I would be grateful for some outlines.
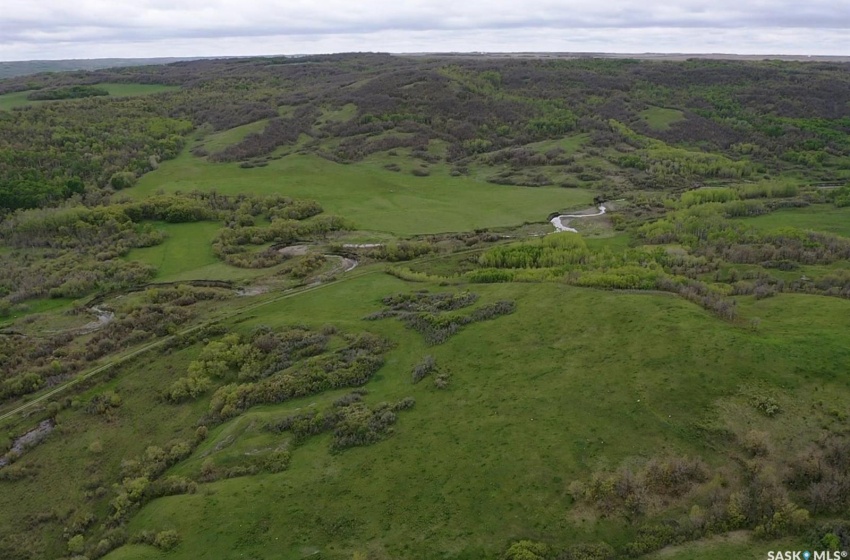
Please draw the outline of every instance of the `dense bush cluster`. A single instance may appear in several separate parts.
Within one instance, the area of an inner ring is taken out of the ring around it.
[[[164,304],[142,304],[131,309],[117,318],[103,329],[94,334],[85,344],[85,359],[91,361],[108,354],[125,348],[130,345],[146,341],[156,337],[162,337],[174,334],[179,326],[188,322],[194,315],[193,311],[184,306]]]
[[[2,371],[0,378],[0,400],[26,395],[61,381],[82,370],[93,360],[150,339],[170,335],[196,315],[190,305],[205,299],[229,297],[230,293],[208,288],[195,288],[180,285],[170,288],[154,288],[143,293],[141,300],[115,311],[111,320],[93,331],[85,329],[68,331],[45,338],[36,338],[12,335],[0,336],[0,364]],[[102,308],[101,313],[113,313]]]
[[[703,256],[698,257],[662,250],[631,249],[620,252],[605,250],[591,250],[580,236],[570,233],[548,235],[544,239],[495,247],[479,256],[479,264],[483,267],[464,274],[466,280],[479,283],[560,281],[577,286],[607,289],[660,290],[677,294],[727,319],[733,319],[736,315],[734,301],[728,299],[728,293],[698,279],[704,274],[717,270],[718,264]]]
[[[786,480],[789,487],[802,493],[803,502],[814,514],[840,514],[847,511],[850,506],[850,442],[847,438],[833,435],[813,445],[793,459]]]
[[[767,432],[749,431],[738,442],[747,455],[740,458],[739,473],[713,472],[702,460],[677,457],[650,460],[637,468],[625,466],[614,472],[596,472],[588,482],[573,482],[569,489],[575,499],[590,505],[606,516],[622,516],[636,526],[635,537],[618,551],[629,557],[640,556],[668,546],[738,529],[751,529],[757,538],[771,539],[804,534],[813,547],[824,546],[833,551],[850,541],[850,534],[841,524],[813,524],[810,513],[832,514],[846,510],[848,497],[846,475],[848,442],[846,437],[832,435],[794,457],[771,458],[772,450]],[[690,506],[686,516],[659,519],[659,511],[673,512],[682,504]],[[711,479],[724,481],[719,485],[711,483]]]
[[[330,232],[349,229],[347,222],[340,218],[332,216],[320,216],[311,220],[275,219],[267,226],[242,226],[235,224],[220,230],[213,242],[213,250],[218,257],[229,264],[245,268],[266,268],[283,262],[288,258],[275,248],[279,245],[289,245],[296,241],[304,240],[319,236],[325,236]],[[275,244],[265,249],[253,252],[249,250],[249,245],[260,246],[268,244]]]
[[[294,398],[318,393],[335,388],[360,386],[366,383],[383,363],[382,353],[388,348],[388,342],[366,332],[355,335],[338,335],[341,347],[333,351],[329,346],[334,330],[315,331],[305,328],[293,327],[280,332],[263,328],[256,331],[248,338],[233,333],[206,344],[197,359],[190,364],[186,376],[177,381],[162,394],[166,400],[176,403],[195,398],[217,384],[221,386],[213,393],[205,423],[218,422],[237,415],[249,407],[264,403],[279,403]]]
[[[767,231],[747,227],[744,223],[727,220],[715,214],[701,216],[676,214],[640,227],[637,233],[648,242],[656,244],[677,243],[687,246],[696,254],[718,258],[735,263],[749,264],[770,261],[792,261],[801,264],[828,264],[850,257],[850,239],[821,232],[807,231],[789,227]]]
[[[176,381],[165,394],[166,399],[175,403],[194,398],[211,387],[213,382],[248,381],[258,380],[290,367],[298,361],[318,356],[326,352],[330,337],[327,333],[294,327],[280,333],[265,329],[258,329],[248,340],[235,333],[228,334],[218,340],[209,341],[204,347],[196,360],[190,363],[187,372],[187,376]]]
[[[40,101],[47,100],[79,99],[89,97],[107,96],[110,95],[108,90],[98,87],[81,85],[76,86],[49,88],[41,89],[34,91],[27,95],[27,99]]]
[[[163,240],[164,236],[149,224],[139,226],[120,207],[90,209],[80,208],[33,210],[17,214],[0,225],[0,241],[16,250],[0,256],[0,294],[13,304],[34,297],[49,295],[55,297],[80,297],[98,288],[105,289],[124,288],[146,281],[152,277],[154,270],[146,265],[121,259],[131,248],[155,245]]]
[[[494,319],[500,316],[512,313],[516,307],[513,301],[500,301],[481,306],[464,315],[450,312],[471,306],[478,300],[477,294],[466,292],[458,294],[450,293],[440,293],[417,292],[408,294],[399,294],[387,297],[382,300],[386,308],[364,318],[368,320],[376,320],[396,316],[405,326],[422,334],[428,344],[440,344],[456,333],[464,326],[475,322]]]
[[[558,548],[544,543],[527,540],[521,540],[513,543],[507,548],[501,557],[502,560],[614,560],[618,557],[614,548],[605,542],[576,544],[559,551]]]
[[[427,241],[398,241],[367,249],[364,254],[372,259],[394,262],[411,260],[421,256],[434,252],[438,249],[434,244]]]
[[[211,482],[222,479],[254,475],[261,472],[272,473],[282,472],[288,468],[291,460],[291,453],[285,449],[274,449],[269,451],[254,453],[247,457],[242,459],[236,464],[230,464],[226,466],[217,465],[213,458],[208,458],[202,463],[198,477],[201,482]]]
[[[660,507],[659,500],[671,499],[681,497],[695,485],[708,480],[709,470],[701,460],[684,457],[671,457],[663,459],[655,459],[648,462],[639,469],[635,470],[625,467],[613,473],[597,472],[588,483],[574,483],[570,489],[574,499],[591,504],[607,515],[616,515],[639,516],[648,513],[651,509]]]
[[[314,410],[289,416],[267,424],[266,429],[279,433],[290,432],[293,436],[293,443],[297,445],[304,442],[309,436],[325,432],[333,432],[331,448],[337,451],[350,447],[368,445],[384,439],[393,432],[391,427],[397,420],[396,412],[412,408],[416,402],[409,397],[393,404],[382,402],[371,408],[361,401],[367,391],[360,389],[336,400],[330,408],[320,411]]]
[[[74,195],[88,196],[92,190],[110,187],[110,179],[118,172],[129,172],[135,177],[153,169],[158,161],[175,157],[185,144],[184,136],[194,127],[190,121],[170,116],[164,106],[151,97],[105,99],[96,97],[67,104],[48,104],[21,109],[0,119],[0,211],[21,208],[33,208],[56,202]]]
[[[0,254],[0,315],[8,314],[12,306],[25,300],[44,296],[78,298],[91,293],[132,288],[149,281],[155,274],[154,267],[124,258],[131,249],[156,245],[165,240],[165,234],[154,226],[153,221],[176,223],[219,220],[224,226],[212,242],[214,252],[224,261],[237,266],[256,268],[280,264],[286,258],[269,245],[322,236],[349,226],[342,219],[331,216],[319,216],[323,210],[316,202],[285,197],[224,196],[212,192],[150,197],[143,200],[92,208],[81,206],[29,210],[15,213],[0,224],[0,242],[14,250]],[[254,244],[269,247],[255,253],[248,249]],[[271,222],[266,226],[254,226],[259,219]]]
[[[146,502],[157,497],[194,492],[198,486],[187,479],[172,476],[160,478],[170,466],[189,456],[196,445],[195,441],[173,440],[163,447],[155,446],[148,446],[142,456],[121,461],[121,483],[114,486],[113,491],[115,496],[110,502],[110,513],[108,524],[115,526],[125,521],[130,513]]]
[[[830,193],[829,197],[836,207],[845,207],[850,206],[850,186],[846,185],[835,189]]]
[[[248,135],[240,142],[226,148],[220,152],[214,153],[209,156],[209,160],[223,162],[245,160],[254,157],[266,155],[274,151],[277,147],[296,142],[301,134],[305,134],[310,132],[318,112],[315,107],[307,105],[296,108],[293,116],[286,118],[277,117],[270,120],[262,132]]]
[[[413,368],[412,373],[412,383],[417,383],[436,370],[437,366],[435,357],[429,354],[424,357],[421,362],[417,363]]]

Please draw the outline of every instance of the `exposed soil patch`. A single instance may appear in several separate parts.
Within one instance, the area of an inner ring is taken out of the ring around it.
[[[109,324],[114,320],[115,316],[114,312],[102,308],[94,305],[90,310],[96,316],[96,320],[90,322],[84,325],[77,331],[81,334],[87,334],[101,329]]]
[[[385,245],[382,243],[366,243],[362,244],[343,244],[342,247],[352,249],[362,249],[379,248]]]
[[[251,286],[249,287],[243,288],[236,290],[236,295],[240,297],[254,296],[261,295],[269,291],[269,286]]]
[[[284,256],[289,257],[293,257],[306,255],[310,250],[310,245],[295,245],[291,246],[285,247],[278,249],[278,253]]]
[[[11,449],[2,457],[0,457],[0,468],[4,467],[11,463],[11,459],[21,455],[28,449],[37,445],[49,435],[55,427],[55,422],[52,418],[43,421],[36,427],[14,440]]]

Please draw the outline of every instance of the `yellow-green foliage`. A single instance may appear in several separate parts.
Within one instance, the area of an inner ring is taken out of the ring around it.
[[[682,206],[686,207],[713,202],[727,202],[738,199],[738,192],[729,188],[706,188],[687,192],[682,195],[680,200]]]
[[[789,198],[799,195],[799,189],[797,185],[792,183],[784,182],[782,183],[762,183],[739,185],[735,187],[741,199],[760,198]]]
[[[654,147],[646,151],[646,158],[650,172],[657,175],[671,174],[688,175],[694,175],[704,177],[737,178],[746,177],[752,174],[756,168],[748,160],[734,161],[720,154],[695,152],[680,148],[664,147]]]
[[[799,187],[792,183],[759,183],[739,185],[731,188],[703,188],[684,193],[680,199],[680,207],[686,208],[697,205],[712,203],[725,203],[750,199],[769,198],[789,198],[799,195]]]
[[[585,242],[580,236],[570,233],[557,233],[544,237],[542,240],[496,247],[483,254],[479,259],[479,264],[484,267],[503,268],[547,268],[572,264],[579,264],[586,260],[590,254]]]

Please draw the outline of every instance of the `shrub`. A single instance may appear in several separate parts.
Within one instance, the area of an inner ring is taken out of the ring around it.
[[[545,544],[528,540],[522,540],[511,544],[502,557],[503,560],[545,560],[549,557],[550,551],[549,547]]]
[[[276,473],[281,472],[287,469],[290,463],[291,457],[290,453],[288,451],[280,450],[275,450],[264,457],[262,461],[262,467],[265,472]]]
[[[436,376],[434,380],[434,384],[435,388],[439,389],[443,389],[447,388],[449,384],[450,378],[449,373],[442,372]]]
[[[137,181],[135,174],[130,172],[117,172],[111,176],[109,183],[112,188],[116,190],[120,190],[134,186]]]
[[[415,399],[411,397],[407,397],[399,401],[390,408],[395,412],[401,411],[403,410],[407,410],[415,406]]]
[[[743,447],[752,455],[756,457],[761,457],[769,455],[771,448],[769,435],[767,432],[755,430],[751,430],[744,435],[742,442]]]
[[[571,546],[558,556],[558,560],[614,560],[616,556],[615,550],[609,544],[602,542],[603,543],[580,544]]]
[[[80,554],[84,551],[85,547],[84,539],[83,535],[78,534],[69,539],[67,543],[67,547],[69,552],[73,554]]]
[[[503,301],[488,304],[466,315],[453,314],[448,316],[447,312],[470,306],[478,299],[478,295],[467,292],[457,294],[447,293],[430,294],[426,291],[412,294],[399,294],[382,299],[387,308],[364,318],[368,320],[376,320],[394,316],[399,318],[407,327],[422,334],[429,345],[441,344],[464,326],[477,321],[493,319],[501,315],[511,313],[515,307],[513,302]]]
[[[412,372],[412,380],[414,384],[419,382],[425,377],[436,369],[436,359],[431,355],[426,355],[421,362],[415,365]]]
[[[647,525],[640,527],[634,540],[624,547],[624,552],[631,557],[637,557],[685,540],[685,536],[678,531],[675,523],[658,523],[660,524]]]
[[[757,394],[752,397],[751,402],[756,409],[767,417],[772,417],[782,412],[780,404],[772,397],[767,395]]]
[[[166,530],[158,533],[155,538],[153,543],[155,547],[163,551],[169,551],[175,548],[181,540],[179,534],[174,530]]]

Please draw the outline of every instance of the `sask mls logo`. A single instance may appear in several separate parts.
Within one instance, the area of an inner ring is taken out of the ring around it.
[[[845,551],[772,551],[768,553],[767,560],[843,560],[848,558],[848,553]]]

